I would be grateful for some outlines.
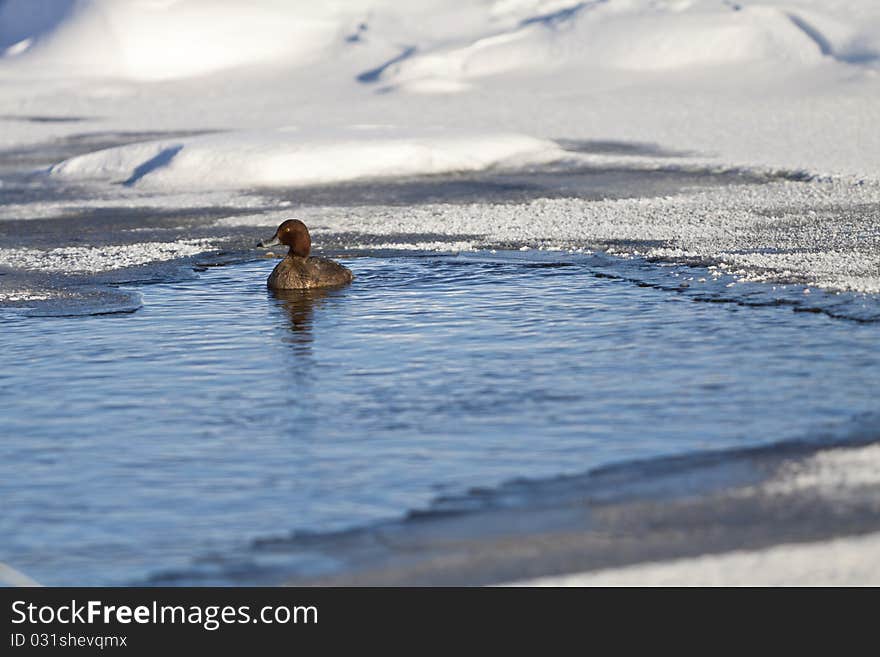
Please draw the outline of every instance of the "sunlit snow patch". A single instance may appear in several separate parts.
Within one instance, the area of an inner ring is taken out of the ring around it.
[[[31,0],[8,0],[0,5],[0,21],[9,24],[17,36],[28,35],[5,50],[7,55],[27,54],[37,75],[51,74],[58,67],[68,75],[92,77],[110,76],[135,80],[157,80],[188,77],[236,67],[281,60],[308,64],[336,39],[340,26],[335,9],[308,3],[279,2],[272,0],[257,2],[220,2],[216,0],[173,0],[130,2],[111,0],[43,0],[38,3]]]
[[[373,132],[360,130],[342,130],[316,137],[306,137],[290,132],[268,131],[233,133],[140,143],[102,150],[69,159],[51,168],[51,176],[74,180],[92,180],[155,188],[226,188],[333,183],[357,179],[477,171],[496,166],[519,166],[549,162],[565,157],[565,152],[554,142],[511,133],[473,134]]]
[[[23,248],[0,248],[0,265],[19,269],[69,273],[78,272],[95,272],[106,271],[195,255],[212,249],[212,242],[204,239],[194,239],[171,242],[152,242],[128,245],[112,245],[97,247],[61,247],[45,251],[37,249]]]

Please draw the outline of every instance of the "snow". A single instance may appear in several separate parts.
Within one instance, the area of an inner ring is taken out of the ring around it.
[[[7,564],[0,562],[0,585],[13,587],[24,587],[41,586],[36,581],[13,568]]]
[[[825,450],[804,461],[795,461],[785,464],[780,475],[761,487],[764,492],[776,495],[817,492],[827,498],[847,498],[851,496],[861,497],[864,489],[880,489],[880,445],[870,445],[861,449]]]
[[[500,245],[565,250],[604,248],[616,255],[694,261],[745,281],[782,280],[831,289],[880,293],[880,237],[874,212],[857,209],[880,205],[880,184],[855,184],[835,179],[807,184],[786,181],[760,185],[727,187],[689,192],[663,198],[602,200],[564,199],[538,199],[524,203],[428,204],[402,210],[396,206],[297,207],[295,215],[310,225],[314,236],[336,233],[353,235],[349,248],[373,248],[375,238],[390,235],[404,236],[428,233],[449,237],[449,242],[418,242],[420,248],[457,251],[494,248]],[[262,226],[268,229],[293,216],[289,206],[261,213],[226,217],[217,221],[218,226]],[[410,241],[402,238],[395,244],[382,239],[384,248],[414,248]],[[849,204],[856,208],[841,219],[837,209]]]
[[[199,254],[211,250],[213,246],[211,241],[203,239],[194,239],[169,242],[146,242],[124,246],[112,245],[97,247],[60,247],[48,250],[21,248],[0,248],[0,264],[18,269],[51,272],[101,272],[155,262],[166,261]]]
[[[51,169],[51,175],[66,179],[102,180],[155,188],[207,188],[321,184],[369,178],[475,171],[495,166],[529,165],[561,158],[564,153],[554,142],[513,134],[430,134],[402,135],[399,130],[386,135],[384,130],[350,129],[328,136],[302,135],[288,131],[258,131],[204,136],[178,140],[141,143],[108,149],[76,157],[60,163]]]
[[[220,226],[274,226],[295,212],[313,227],[316,242],[333,233],[354,235],[343,247],[461,250],[492,247],[582,249],[602,245],[620,254],[695,260],[745,280],[793,280],[808,286],[880,293],[878,208],[880,202],[880,7],[876,0],[424,0],[354,0],[321,4],[299,0],[0,0],[0,150],[93,132],[216,130],[215,134],[155,140],[87,153],[52,163],[49,182],[88,186],[92,193],[80,198],[0,205],[0,220],[59,216],[86,208],[229,206],[255,212],[220,220]],[[593,166],[662,167],[660,159],[564,153],[554,139],[646,142],[693,154],[676,165],[808,171],[816,180],[682,192],[666,198],[617,200],[539,199],[517,204],[441,204],[410,207],[266,207],[263,198],[234,193],[243,188],[318,184],[394,176],[476,171],[570,160]],[[878,583],[880,535],[868,536],[571,576],[538,583]],[[193,255],[213,248],[212,240],[180,240],[129,245],[0,248],[0,265],[27,270],[94,272]],[[776,494],[829,494],[875,484],[877,451],[821,453],[770,484]],[[9,289],[0,300],[40,299],[46,293]],[[61,117],[76,121],[38,121],[33,117]],[[428,233],[445,239],[404,238]]]
[[[778,545],[761,550],[744,550],[669,561],[640,564],[627,567],[541,578],[516,583],[528,586],[865,586],[880,586],[880,533],[871,533],[863,536],[843,537],[808,543]],[[880,444],[861,447],[822,450],[807,459],[785,462],[774,476],[766,482],[738,491],[742,495],[818,497],[841,504],[854,500],[862,504],[875,497],[880,485]]]
[[[420,243],[476,248],[506,241],[516,248],[582,248],[601,241],[624,254],[620,241],[661,241],[638,255],[702,260],[751,281],[789,278],[805,285],[878,292],[876,205],[880,200],[880,5],[872,0],[767,0],[734,3],[717,0],[419,0],[408,3],[374,0],[322,4],[300,1],[114,0],[5,0],[0,11],[0,150],[90,132],[216,130],[213,134],[163,139],[87,153],[52,163],[52,182],[87,186],[92,192],[81,206],[173,207],[176,199],[190,208],[225,195],[224,206],[251,207],[236,190],[525,166],[563,160],[596,167],[663,168],[662,158],[563,153],[553,140],[595,140],[650,143],[691,154],[676,166],[805,171],[819,176],[814,182],[756,186],[641,201],[536,201],[516,206],[420,206],[404,213],[392,208],[355,208],[337,220],[331,207],[310,214],[318,223],[341,231],[437,233],[451,238]],[[0,206],[0,219],[48,216],[76,210],[77,199]],[[266,226],[291,211],[264,213]],[[46,116],[79,119],[67,122],[30,120]],[[411,246],[411,240],[381,240]]]
[[[11,26],[10,35],[29,35],[27,46],[16,48],[15,55],[29,50],[28,63],[36,73],[44,67],[63,66],[67,73],[92,77],[117,76],[135,80],[156,80],[199,75],[238,66],[289,58],[304,61],[320,56],[322,50],[331,44],[339,28],[332,11],[310,9],[314,3],[274,1],[246,3],[223,0],[161,0],[130,2],[107,1],[85,2],[52,2],[34,15],[32,0],[7,0],[0,16],[2,22]],[[4,41],[15,41],[18,36],[7,36],[3,31]]]
[[[481,77],[514,70],[584,68],[636,71],[666,71],[772,61],[778,64],[815,64],[824,56],[816,42],[782,10],[765,7],[746,7],[741,11],[657,11],[657,5],[648,5],[638,12],[615,10],[618,4],[582,3],[541,20],[525,20],[513,29],[460,45],[436,47],[425,54],[409,58],[394,67],[384,79],[393,84],[405,84],[432,79],[458,80]]]
[[[574,586],[578,587],[601,586],[874,586],[880,585],[880,532],[862,536],[850,537],[800,544],[785,544],[762,550],[740,551],[717,555],[708,555],[695,558],[643,564],[621,568],[535,579],[516,583],[520,586]]]
[[[265,198],[255,195],[242,195],[229,190],[198,190],[164,191],[156,193],[131,186],[116,186],[111,190],[98,196],[59,198],[48,200],[0,204],[0,220],[22,220],[45,219],[69,216],[96,209],[110,208],[118,210],[123,213],[127,210],[142,208],[149,208],[156,211],[176,210],[181,211],[209,207],[242,208],[264,208],[268,202]],[[273,207],[279,207],[280,203],[274,202]]]
[[[26,289],[12,289],[0,291],[0,302],[38,301],[45,301],[51,299],[52,295],[47,293]]]
[[[408,3],[374,0],[329,3],[271,0],[244,2],[196,0],[71,0],[39,3],[39,12],[29,0],[7,0],[0,10],[0,116],[67,115],[91,118],[89,125],[34,125],[24,121],[4,121],[0,146],[28,143],[85,129],[177,129],[209,127],[248,132],[241,137],[260,143],[266,132],[294,126],[307,138],[316,131],[343,131],[360,124],[386,124],[389,142],[433,130],[447,135],[512,133],[545,140],[553,137],[647,141],[698,152],[726,163],[809,169],[815,172],[875,177],[880,169],[880,107],[875,101],[880,89],[880,7],[872,0],[826,2],[804,0],[728,3],[712,0],[510,1],[424,0]]]

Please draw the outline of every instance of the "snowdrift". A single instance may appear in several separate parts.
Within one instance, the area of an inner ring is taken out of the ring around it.
[[[265,131],[212,135],[179,140],[163,140],[111,148],[72,158],[50,168],[51,176],[73,180],[93,180],[152,188],[194,188],[207,189],[286,185],[292,186],[339,182],[357,179],[483,170],[491,166],[532,164],[560,159],[564,153],[554,142],[513,134],[408,134],[397,131],[387,134],[366,128],[341,131],[318,136],[286,131]]]
[[[857,21],[824,15],[821,3],[768,1],[754,4],[700,0],[500,0],[484,3],[456,0],[397,3],[387,0],[354,0],[343,3],[313,3],[302,0],[145,0],[125,2],[114,0],[6,0],[0,7],[0,53],[69,75],[118,77],[139,80],[181,78],[261,63],[300,67],[325,58],[337,57],[354,44],[369,47],[361,53],[377,59],[370,80],[412,85],[417,90],[461,90],[465,79],[507,72],[563,67],[641,71],[662,71],[755,62],[809,64],[828,56],[852,63],[876,60],[880,51],[880,11],[867,9]]]
[[[757,165],[874,176],[880,168],[877,95],[880,91],[880,3],[870,0],[830,3],[814,0],[492,0],[477,3],[470,0],[349,0],[335,4],[297,0],[0,0],[0,149],[86,131],[229,130],[255,138],[250,151],[258,161],[245,168],[236,163],[249,150],[240,143],[212,147],[210,157],[197,144],[164,144],[159,151],[131,149],[106,157],[126,160],[113,173],[133,185],[157,183],[177,171],[187,181],[189,162],[214,162],[218,182],[242,174],[248,184],[293,178],[276,176],[279,152],[262,142],[266,132],[296,125],[311,144],[316,131],[360,124],[394,125],[403,132],[387,138],[407,140],[406,130],[453,139],[462,134],[512,133],[539,137],[649,142],[720,158],[731,165]],[[458,157],[446,164],[436,144],[407,157],[400,142],[376,152],[357,139],[357,155],[377,164],[376,176],[474,167]],[[365,167],[325,144],[318,150],[330,160],[317,168],[318,149],[307,160],[325,182],[365,175]],[[34,124],[46,116],[91,123],[87,125]],[[134,171],[155,156],[147,171]]]
[[[340,24],[332,12],[308,2],[277,0],[238,2],[227,0],[149,0],[121,2],[117,0],[5,0],[0,12],[0,53],[23,59],[48,73],[61,69],[65,75],[126,78],[136,80],[156,80],[187,77],[248,65],[269,62],[307,63],[318,56],[338,35]]]

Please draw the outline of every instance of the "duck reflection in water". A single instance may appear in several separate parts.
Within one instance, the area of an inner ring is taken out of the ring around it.
[[[340,293],[339,288],[319,288],[317,289],[289,290],[280,289],[270,290],[269,294],[277,300],[279,307],[283,309],[289,321],[289,325],[292,335],[286,336],[283,340],[295,346],[297,350],[304,349],[308,351],[313,338],[314,312],[323,305],[328,298]]]

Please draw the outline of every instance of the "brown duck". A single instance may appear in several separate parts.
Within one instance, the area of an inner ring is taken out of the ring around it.
[[[287,255],[274,269],[267,281],[268,288],[280,290],[309,289],[338,286],[350,283],[354,277],[349,269],[327,258],[309,257],[311,241],[308,229],[302,221],[294,219],[284,221],[271,239],[262,241],[257,246],[262,247],[269,247],[281,244],[287,245],[290,249]]]

